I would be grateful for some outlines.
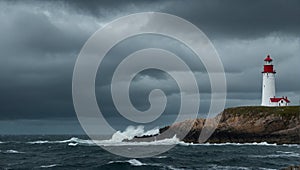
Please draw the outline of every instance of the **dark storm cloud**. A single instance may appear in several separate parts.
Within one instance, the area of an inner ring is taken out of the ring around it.
[[[0,2],[0,90],[0,119],[67,117],[75,117],[72,101],[71,89],[72,83],[72,73],[76,58],[85,41],[98,29],[110,21],[121,16],[137,12],[150,11],[159,11],[177,15],[193,23],[211,38],[220,56],[225,68],[228,86],[228,95],[227,106],[254,104],[259,104],[260,96],[262,60],[267,54],[271,54],[276,65],[277,75],[277,90],[279,95],[289,95],[292,99],[297,101],[299,96],[299,75],[300,71],[297,63],[300,63],[300,42],[299,38],[300,32],[300,2],[295,0],[282,1],[276,0],[248,1],[235,0],[231,1],[215,0],[203,0],[201,1],[68,1],[4,1]],[[120,60],[120,56],[145,46],[152,46],[163,47],[186,58],[197,75],[200,93],[204,93],[202,107],[206,109],[209,107],[210,90],[209,81],[203,66],[198,64],[184,48],[175,43],[171,43],[167,40],[148,39],[125,44],[114,52],[114,58],[107,61],[107,72],[111,71],[115,62]],[[139,108],[144,109],[148,107],[147,97],[143,90],[149,91],[153,86],[166,88],[172,104],[179,99],[178,90],[172,83],[167,75],[149,71],[142,74],[133,82],[133,86],[137,91],[131,95],[134,104]],[[100,83],[96,84],[98,90],[106,90],[111,77],[103,75]],[[112,104],[108,102],[106,107],[111,112]]]
[[[299,35],[300,33],[300,20],[298,16],[300,16],[300,2],[296,0],[290,0],[286,1],[278,0],[265,0],[257,1],[235,0],[202,0],[180,1],[152,1],[150,2],[146,0],[138,1],[123,1],[119,2],[113,1],[101,1],[101,3],[95,0],[88,3],[81,1],[64,1],[69,5],[79,11],[91,14],[95,16],[101,16],[105,13],[102,8],[106,8],[106,10],[129,12],[124,10],[124,7],[131,7],[131,12],[137,12],[142,9],[145,11],[159,11],[177,15],[186,19],[196,25],[211,37],[215,38],[226,37],[249,38],[255,38],[268,35],[273,32],[288,34]],[[144,9],[145,6],[160,6],[160,8]]]
[[[138,1],[134,0],[120,1],[103,0],[100,2],[97,0],[90,0],[87,4],[87,2],[81,0],[77,0],[71,1],[65,0],[64,3],[80,12],[87,13],[92,15],[99,16],[103,15],[109,11],[123,11],[127,13],[131,13],[133,11],[127,11],[128,6],[129,8],[130,6],[131,10],[136,10],[140,9],[145,8],[162,5],[163,7],[164,2],[156,0],[152,0],[151,2],[146,0],[142,0]],[[151,10],[150,8],[149,11]]]
[[[70,9],[48,2],[29,1],[26,4],[21,1],[2,1],[0,4],[0,18],[1,22],[0,33],[1,38],[0,45],[0,72],[1,82],[0,87],[1,95],[0,100],[1,104],[0,119],[33,118],[64,117],[74,116],[71,92],[72,75],[73,67],[75,63],[76,57],[87,38],[100,26],[93,17],[77,15]],[[83,24],[84,20],[88,24]]]
[[[248,38],[252,39],[257,37],[266,36],[273,32],[296,35],[300,35],[300,20],[298,16],[300,16],[300,2],[296,0],[280,1],[282,0],[266,0],[256,1],[234,0],[202,0],[198,1],[177,1],[174,3],[169,2],[164,11],[175,14],[187,19],[198,26],[202,30],[207,33],[209,37],[216,38],[225,37],[244,38]]]

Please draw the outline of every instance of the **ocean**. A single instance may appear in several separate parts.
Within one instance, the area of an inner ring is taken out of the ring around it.
[[[300,145],[281,145],[262,143],[234,144],[235,143],[215,144],[189,144],[177,141],[176,146],[162,154],[147,158],[128,158],[115,155],[103,149],[89,140],[87,136],[73,136],[61,135],[57,136],[52,135],[48,136],[0,136],[0,169],[110,169],[114,170],[133,169],[158,169],[173,170],[180,169],[231,169],[236,170],[241,169],[245,170],[250,169],[280,169],[285,168],[291,165],[300,165]],[[173,145],[175,141],[169,140],[164,143],[154,142],[149,145],[145,146],[150,148],[156,144],[168,145],[168,142]],[[125,147],[132,147],[125,144]]]

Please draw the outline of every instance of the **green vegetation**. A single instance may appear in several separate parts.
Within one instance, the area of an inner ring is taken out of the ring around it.
[[[273,114],[283,116],[285,117],[300,116],[300,106],[292,106],[278,107],[274,107],[256,106],[245,106],[241,107],[229,108],[224,110],[224,114],[242,115],[248,115],[248,116],[260,114],[258,115],[268,115]]]

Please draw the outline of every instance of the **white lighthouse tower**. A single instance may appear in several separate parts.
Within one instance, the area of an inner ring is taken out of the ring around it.
[[[268,55],[264,60],[265,62],[264,69],[262,73],[263,75],[262,95],[262,106],[270,106],[270,98],[275,97],[275,75],[276,73],[274,69],[273,70],[272,60],[270,56]]]
[[[287,97],[276,98],[275,95],[275,75],[276,73],[273,67],[272,62],[273,61],[271,57],[269,55],[263,60],[265,61],[264,68],[263,73],[262,71],[263,76],[262,93],[262,106],[287,106],[290,102],[287,98]]]

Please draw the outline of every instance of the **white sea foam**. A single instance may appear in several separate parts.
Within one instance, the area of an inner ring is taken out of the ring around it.
[[[166,166],[168,169],[175,170],[185,170],[182,168],[176,168],[170,165]]]
[[[281,154],[277,154],[263,155],[249,155],[249,157],[262,158],[274,158],[285,157],[289,157],[287,158],[293,157],[300,158],[300,154],[299,153],[291,152],[277,152]]]
[[[183,169],[172,167],[174,166],[169,165],[165,165],[158,163],[144,163],[136,159],[129,159],[131,160],[119,161],[112,161],[108,162],[108,164],[119,163],[128,163],[133,166],[151,166],[160,167],[164,167],[164,169],[178,170],[182,170]]]
[[[294,152],[290,152],[282,151],[276,151],[277,153],[290,154],[294,154]]]
[[[53,164],[49,165],[41,165],[40,168],[50,168],[58,166],[58,164]]]
[[[129,162],[127,163],[129,163],[134,166],[138,166],[147,165],[141,162],[136,159],[131,159],[127,161]]]
[[[156,157],[153,158],[163,159],[167,158],[167,156],[158,156]]]
[[[159,128],[157,127],[155,128],[150,130],[143,133],[141,133],[143,134],[139,136],[154,135],[160,134],[159,133]]]
[[[229,170],[235,170],[233,169],[240,170],[250,170],[250,168],[246,167],[232,166],[224,166],[216,165],[212,165],[211,168],[208,169],[213,169],[220,170],[218,169]]]
[[[69,146],[75,146],[79,144],[82,145],[89,145],[96,146],[94,145],[107,146],[134,146],[139,145],[137,146],[144,145],[174,145],[180,143],[179,139],[175,136],[172,138],[168,138],[161,140],[146,142],[126,142],[123,140],[130,140],[137,136],[150,135],[154,135],[159,133],[159,129],[157,128],[147,131],[145,131],[143,126],[138,126],[136,127],[132,126],[128,126],[124,132],[119,131],[115,132],[112,136],[111,139],[105,140],[86,140],[73,137],[72,138],[67,140],[55,141],[43,140],[27,142],[27,143],[32,144],[43,144],[64,143],[68,143]]]
[[[70,142],[72,143],[68,143],[68,146],[77,146],[78,144],[79,143],[74,143]]]
[[[300,145],[298,144],[283,144],[283,146],[291,147],[295,147],[300,148]]]
[[[45,140],[43,141],[36,141],[28,142],[26,143],[33,144],[38,144],[51,143],[51,141]]]
[[[177,144],[183,146],[222,146],[226,145],[241,146],[279,146],[276,144],[270,144],[266,142],[256,143],[258,142],[250,143],[204,143],[200,144],[186,143],[182,141],[181,141],[175,136],[172,138],[168,138],[161,140],[146,142],[128,142],[128,140],[132,140],[135,136],[152,135],[160,134],[159,133],[159,128],[155,128],[151,130],[147,131],[145,131],[143,126],[138,126],[136,127],[132,126],[128,126],[125,131],[117,131],[112,135],[111,139],[105,140],[87,140],[81,139],[74,137],[71,138],[66,140],[56,141],[43,140],[27,142],[30,144],[43,144],[64,143],[68,143],[69,146],[83,145],[88,146],[93,146],[97,145],[104,146],[121,146],[144,145],[175,145]],[[294,147],[300,148],[300,145],[293,144],[289,145],[290,144],[279,145],[281,146]]]
[[[226,166],[214,165],[209,169],[213,169],[217,170],[221,169],[226,170],[249,170],[254,168],[243,167],[237,166]],[[259,167],[256,169],[261,170],[275,170],[277,169],[273,169],[267,168]]]
[[[111,139],[109,139],[113,142],[122,142],[124,140],[130,140],[134,138],[136,136],[153,135],[155,135],[159,133],[159,128],[155,128],[151,130],[145,132],[144,127],[145,126],[139,126],[135,127],[133,126],[128,126],[125,131],[121,132],[122,131],[118,131],[113,134]]]
[[[132,165],[133,166],[139,166],[148,165],[144,163],[143,163],[136,159],[129,159],[131,160],[121,161],[112,161],[108,162],[108,164],[119,163],[125,163],[126,162]]]
[[[172,138],[168,138],[161,140],[152,141],[148,142],[130,142],[126,141],[126,142],[123,140],[130,140],[134,138],[135,136],[152,135],[157,134],[158,130],[157,131],[158,128],[150,130],[151,131],[144,131],[144,127],[140,126],[137,127],[129,126],[124,132],[118,131],[112,135],[111,139],[105,140],[93,140],[95,141],[89,140],[84,140],[76,138],[76,140],[73,138],[72,142],[76,142],[76,143],[85,145],[86,144],[92,145],[109,146],[135,146],[154,145],[174,145],[180,143],[179,139],[175,136]]]
[[[67,140],[55,141],[44,140],[34,141],[28,142],[26,143],[33,144],[48,144],[63,143],[71,143],[69,142],[73,143],[71,142],[79,143],[92,144],[94,143],[90,140],[86,140],[80,139],[76,137],[73,137]]]
[[[198,146],[196,145],[203,146],[224,146],[228,145],[239,146],[288,146],[290,147],[295,146],[296,147],[300,146],[300,145],[292,145],[294,144],[290,145],[288,144],[282,145],[278,145],[275,143],[260,142],[260,143],[255,142],[251,143],[228,143],[230,142],[224,143],[203,143],[199,144],[181,142],[178,144],[185,146]]]
[[[171,138],[167,138],[165,139],[147,142],[126,142],[124,141],[125,139],[130,140],[134,138],[135,134],[131,130],[133,129],[129,128],[123,132],[118,131],[114,134],[113,134],[111,139],[105,140],[89,140],[81,139],[74,137],[71,138],[67,140],[55,141],[50,141],[46,140],[42,141],[32,141],[27,143],[32,144],[47,144],[64,143],[68,143],[69,146],[75,146],[79,145],[90,146],[127,146],[160,145],[171,145],[192,146],[274,146],[278,146],[293,147],[300,148],[300,145],[294,144],[282,144],[284,145],[271,144],[266,142],[256,143],[257,142],[251,143],[203,143],[199,144],[195,143],[186,143],[182,141],[181,141],[175,136]],[[133,131],[138,133],[139,134],[144,134],[139,131],[140,130],[134,129],[133,130]]]
[[[11,154],[15,154],[26,153],[24,152],[23,152],[15,150],[3,150],[5,151],[0,150],[0,153],[6,153]]]
[[[277,144],[273,143],[275,144],[270,144],[266,142],[262,142],[258,143],[256,142],[252,142],[254,143],[205,143],[201,145],[208,145],[217,146],[230,145],[234,145],[241,146],[239,145],[246,146],[244,145],[249,145],[253,146],[251,145],[262,146],[277,146]]]
[[[122,131],[118,131],[112,135],[112,138],[108,140],[102,140],[94,141],[97,145],[110,146],[122,146],[141,145],[172,145],[177,144],[179,143],[179,139],[175,136],[172,138],[168,138],[161,140],[146,142],[124,142],[124,140],[130,140],[134,138],[136,136],[151,135],[155,135],[159,133],[159,129],[157,128],[150,130],[145,132],[144,127],[142,126],[133,127],[135,126],[128,126],[125,131],[121,132]]]
[[[118,142],[111,140],[104,140],[94,141],[97,145],[104,146],[141,146],[158,145],[175,145],[179,143],[180,142],[178,138],[175,136],[172,138],[168,138],[161,140],[146,142]]]

